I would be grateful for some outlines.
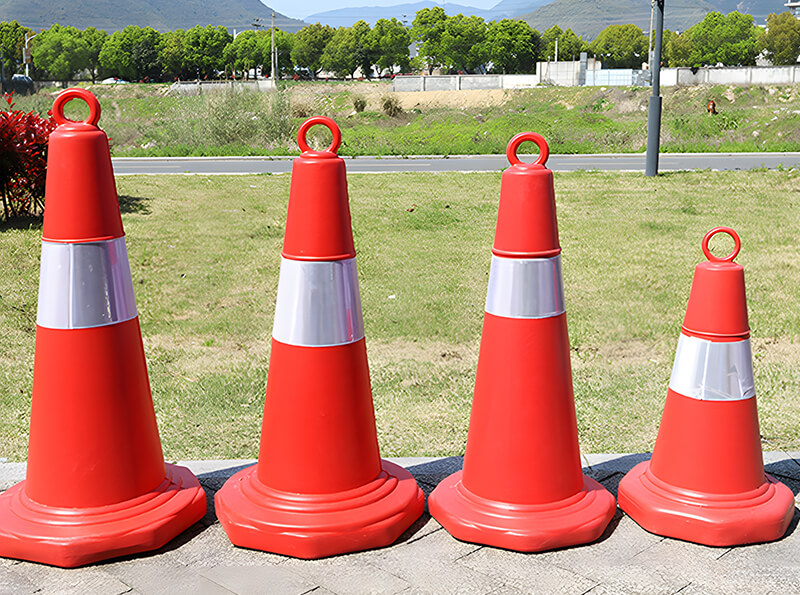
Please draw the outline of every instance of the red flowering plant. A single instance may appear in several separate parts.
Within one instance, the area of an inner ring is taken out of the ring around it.
[[[0,196],[3,206],[3,216],[5,220],[15,217],[43,214],[46,171],[46,154],[49,135],[55,129],[57,124],[51,117],[43,119],[39,114],[14,109],[13,93],[3,95],[8,107],[4,109],[0,108]]]

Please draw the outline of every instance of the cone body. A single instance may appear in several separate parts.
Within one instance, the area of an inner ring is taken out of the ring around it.
[[[216,513],[233,544],[301,558],[316,558],[388,545],[397,539],[424,511],[424,495],[409,472],[379,457],[350,221],[344,162],[331,151],[306,151],[294,162],[273,335],[258,464],[235,474],[216,495]]]
[[[504,172],[475,389],[463,470],[442,481],[429,498],[429,511],[455,538],[520,551],[539,551],[590,542],[600,537],[617,508],[613,496],[596,482],[582,475],[573,394],[552,179],[552,172],[540,165],[516,163]]]
[[[651,460],[637,465],[622,480],[619,487],[619,506],[645,529],[657,534],[712,546],[728,546],[775,540],[785,533],[794,512],[794,497],[789,489],[764,472],[753,378],[743,268],[732,261],[700,263],[696,269],[686,314],[679,341],[661,424]]]
[[[29,450],[26,480],[0,495],[0,555],[67,567],[77,566],[118,556],[157,549],[205,515],[205,495],[196,478],[185,468],[164,464],[154,412],[106,136],[94,125],[81,122],[61,124],[50,136],[35,356]]]

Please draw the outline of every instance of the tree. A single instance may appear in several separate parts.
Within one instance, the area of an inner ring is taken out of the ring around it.
[[[323,70],[332,71],[337,78],[345,78],[352,75],[358,66],[356,62],[356,43],[355,34],[352,28],[340,27],[334,33],[326,45],[320,58],[319,63]]]
[[[543,58],[553,60],[578,59],[581,52],[585,52],[589,51],[589,44],[570,29],[563,31],[556,24],[548,29],[541,35],[540,48],[540,54]],[[556,40],[558,40],[558,55],[556,58]]]
[[[163,78],[170,80],[191,78],[195,73],[190,72],[186,66],[183,47],[183,40],[186,32],[180,28],[162,35],[160,44],[158,49]]]
[[[155,30],[149,27],[127,26],[123,30],[114,32],[105,42],[99,55],[99,61],[104,70],[113,75],[130,80],[139,80],[160,78],[163,68],[159,60],[159,49],[162,43],[160,34]]]
[[[589,45],[589,49],[596,58],[600,58],[604,65],[611,68],[640,68],[642,63],[648,61],[648,45],[647,36],[636,26],[632,24],[625,25],[612,25],[601,31],[597,38]]]
[[[264,47],[261,42],[260,35],[255,31],[245,31],[237,35],[233,42],[227,45],[223,52],[223,56],[225,64],[229,64],[235,70],[242,70],[245,74],[245,78],[249,78],[249,71],[260,65],[264,64],[265,60],[263,53]]]
[[[2,60],[2,68],[8,78],[17,71],[17,67],[22,63],[22,49],[24,45],[25,36],[32,32],[29,28],[21,26],[16,20],[9,22],[0,22],[0,60]]]
[[[53,79],[65,81],[73,78],[77,72],[89,67],[89,47],[81,31],[73,27],[63,27],[55,23],[53,26],[37,35],[31,42],[31,50],[32,60],[36,68],[47,72]]]
[[[98,30],[92,26],[82,32],[83,39],[86,45],[87,53],[87,66],[90,71],[93,83],[95,82],[100,68],[99,56],[103,46],[108,37],[107,31],[102,30]]]
[[[759,49],[759,30],[753,23],[752,17],[738,12],[732,12],[727,15],[717,12],[711,12],[706,15],[703,21],[693,26],[685,32],[689,39],[690,50],[686,65],[698,67],[706,65],[715,65],[720,63],[724,65],[754,65]]]
[[[445,20],[440,42],[444,60],[444,65],[457,70],[468,72],[476,70],[487,62],[488,51],[487,42],[487,26],[483,18],[476,16],[466,16],[459,14]]]
[[[410,66],[409,49],[411,38],[409,31],[402,23],[395,18],[389,19],[379,19],[370,33],[371,43],[370,42],[372,63],[376,64],[379,73],[386,69],[392,71],[395,67],[399,67],[401,72],[407,72]]]
[[[533,73],[540,52],[541,38],[539,32],[529,26],[526,22],[517,20],[504,19],[498,22],[491,22],[488,27],[487,37],[488,47],[488,60],[492,62],[492,70],[496,72],[509,73]]]
[[[418,54],[422,56],[428,67],[430,74],[435,67],[443,66],[446,59],[441,41],[448,17],[442,7],[437,6],[432,8],[423,8],[417,12],[411,28],[411,37],[421,44],[418,49]]]
[[[327,25],[323,25],[316,23],[307,26],[296,33],[294,37],[291,53],[292,60],[297,67],[308,70],[310,74],[314,77],[322,70],[322,56],[325,48],[334,35],[334,29]]]
[[[800,54],[800,21],[787,11],[780,14],[770,14],[767,18],[767,31],[761,36],[760,48],[766,51],[767,58],[775,65],[788,65],[795,64]]]
[[[222,71],[225,66],[224,52],[227,45],[233,41],[232,35],[228,33],[226,27],[209,25],[204,28],[198,25],[186,31],[183,39],[184,67],[199,77],[206,78],[216,78],[218,72]]]
[[[277,52],[277,64],[278,76],[291,76],[294,72],[294,64],[291,56],[293,45],[294,35],[288,32],[276,28],[275,33],[275,45]],[[261,46],[261,53],[263,61],[262,68],[262,72],[268,72],[271,76],[271,61],[272,37],[271,30],[267,30],[259,39]]]

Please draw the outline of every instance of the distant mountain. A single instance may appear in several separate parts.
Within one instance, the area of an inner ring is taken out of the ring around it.
[[[488,11],[493,15],[494,20],[505,18],[511,18],[532,11],[553,1],[554,0],[502,0]]]
[[[317,22],[335,27],[349,27],[359,20],[363,20],[373,26],[377,20],[395,18],[410,26],[415,17],[416,12],[424,8],[442,7],[449,16],[459,14],[480,16],[486,20],[494,20],[493,11],[480,9],[473,7],[449,3],[441,4],[428,0],[424,0],[420,2],[388,6],[355,7],[339,9],[317,13],[307,16],[304,20],[309,23]],[[510,2],[531,2],[531,0],[503,0]]]
[[[784,5],[787,0],[708,0],[708,2],[714,6],[716,10],[726,14],[730,12],[737,11],[741,13],[753,15],[756,25],[764,25],[768,14],[773,13],[780,13],[787,10]]]
[[[640,0],[555,0],[550,3],[519,17],[541,32],[555,25],[565,30],[569,28],[587,40],[594,39],[603,29],[613,24],[635,24],[647,33],[650,25],[651,3]],[[702,20],[707,13],[719,9],[711,1],[701,0],[671,0],[665,4],[665,28],[682,31]]]
[[[16,20],[21,24],[36,30],[47,28],[56,23],[81,29],[93,27],[111,32],[122,29],[127,25],[148,26],[163,32],[178,29],[186,29],[196,26],[218,25],[237,30],[252,29],[252,23],[257,18],[269,28],[272,10],[258,0],[150,0],[0,0],[0,21]],[[275,26],[287,31],[294,32],[306,25],[303,21],[290,18],[275,12]]]

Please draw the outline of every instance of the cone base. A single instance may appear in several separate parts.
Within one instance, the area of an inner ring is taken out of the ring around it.
[[[655,534],[710,546],[730,546],[773,541],[783,536],[786,531],[794,513],[794,496],[789,488],[765,473],[766,482],[756,490],[738,494],[712,494],[687,490],[667,484],[653,475],[649,469],[649,462],[642,462],[635,466],[620,482],[618,495],[620,507],[645,530]]]
[[[462,472],[458,471],[442,481],[428,498],[429,513],[454,537],[460,540],[523,552],[543,551],[592,542],[600,537],[616,512],[616,503],[612,494],[595,481],[584,476],[583,488],[570,498],[546,504],[515,504],[484,499],[469,491],[462,482]]]
[[[43,505],[33,501],[25,493],[25,480],[0,494],[0,557],[14,558],[68,568],[80,566],[107,559],[158,549],[203,517],[206,510],[205,494],[196,477],[187,468],[166,464],[166,478],[157,488],[135,499],[111,505],[87,508],[60,508]]]
[[[382,472],[371,482],[353,490],[328,494],[297,494],[270,489],[257,479],[257,464],[233,475],[215,495],[216,513],[231,542],[237,546],[281,554],[298,558],[313,559],[386,546],[394,542],[424,512],[424,495],[411,474],[406,469],[382,459]]]

